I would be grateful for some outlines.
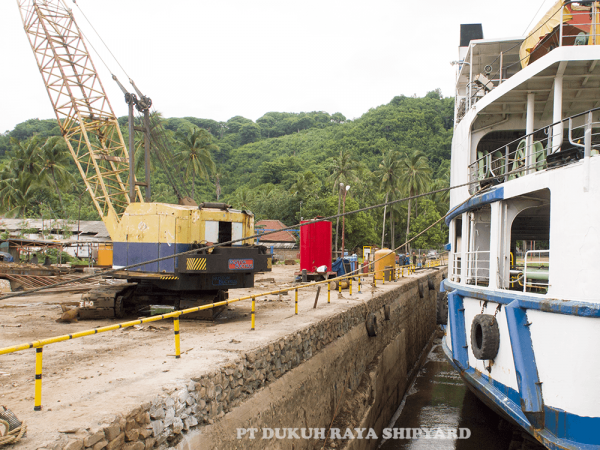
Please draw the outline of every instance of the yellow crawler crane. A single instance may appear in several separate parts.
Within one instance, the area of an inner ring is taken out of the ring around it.
[[[119,317],[152,304],[170,304],[180,308],[227,299],[227,289],[253,287],[255,272],[270,270],[271,260],[264,247],[255,245],[253,238],[210,250],[205,245],[241,239],[254,234],[254,218],[250,212],[234,210],[222,203],[205,203],[197,206],[145,202],[139,187],[146,186],[146,200],[149,200],[149,173],[145,183],[137,182],[131,166],[126,146],[117,120],[71,11],[62,0],[17,0],[24,26],[64,138],[90,195],[113,240],[113,268],[119,268],[196,249],[196,252],[118,272],[115,276],[128,282],[90,292],[81,299],[80,317],[85,318]]]

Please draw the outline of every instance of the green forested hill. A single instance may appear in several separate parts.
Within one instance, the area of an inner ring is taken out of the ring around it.
[[[174,161],[175,178],[182,183],[187,194],[194,193],[195,201],[225,201],[236,207],[253,211],[257,218],[279,219],[290,226],[300,219],[331,215],[337,213],[340,181],[351,186],[346,199],[346,209],[351,210],[392,199],[426,191],[449,184],[448,172],[453,121],[453,99],[441,97],[438,89],[421,98],[397,96],[388,104],[373,108],[358,119],[348,121],[341,113],[313,112],[300,114],[275,112],[267,113],[255,122],[237,115],[226,122],[191,117],[179,118],[161,118],[169,160]],[[87,195],[80,196],[83,184],[65,146],[51,137],[61,135],[55,120],[31,119],[0,136],[0,190],[2,215],[34,217],[59,217],[99,219]],[[356,214],[346,220],[347,247],[381,243],[384,210]],[[434,219],[448,210],[447,195],[411,203],[411,234],[429,218]],[[408,213],[406,202],[386,210],[385,245],[397,244],[406,237]],[[176,197],[160,164],[153,157],[152,166],[153,201],[176,202]],[[204,161],[208,177],[193,173],[190,146],[205,148],[215,165]],[[416,247],[434,246],[445,242],[445,230],[441,228],[416,241]],[[127,117],[118,119],[127,142]],[[55,176],[27,176],[37,171],[44,174],[52,172]],[[143,165],[137,164],[139,177],[143,178]],[[53,167],[52,171],[42,169],[44,165]],[[50,144],[57,149],[49,153]]]

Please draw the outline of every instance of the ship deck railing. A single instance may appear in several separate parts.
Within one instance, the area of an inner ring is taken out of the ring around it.
[[[458,122],[470,108],[487,94],[528,65],[556,48],[566,46],[577,46],[600,45],[600,7],[594,2],[588,2],[589,5],[574,1],[565,1],[562,7],[555,6],[556,10],[550,10],[525,38],[519,39],[515,45],[510,40],[503,45],[495,43],[499,51],[488,52],[482,49],[483,53],[475,56],[485,62],[477,63],[472,56],[476,48],[491,44],[490,40],[472,41],[463,61],[458,61],[461,67],[468,66],[467,80],[464,86],[464,95],[458,95],[456,99]]]
[[[468,168],[471,185],[469,189],[472,194],[481,188],[491,184],[500,184],[533,173],[566,165],[587,157],[600,155],[600,122],[593,120],[593,113],[600,110],[600,108],[595,108],[567,118],[561,121],[552,123],[507,143],[489,152],[477,151],[477,158]]]
[[[460,282],[464,278],[467,284],[481,286],[489,286],[490,258],[490,251],[473,251],[471,252],[466,252],[464,258],[461,258],[462,254],[454,254],[454,258],[452,268],[452,272],[448,275],[452,281]],[[464,260],[464,265],[462,264]]]

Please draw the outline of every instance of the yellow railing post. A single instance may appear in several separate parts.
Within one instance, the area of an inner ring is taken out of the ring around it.
[[[338,280],[339,295],[341,296],[342,292],[342,288],[341,281],[343,280]]]
[[[331,295],[331,282],[328,281],[327,285],[328,287],[328,294],[327,303],[330,303]]]
[[[180,358],[180,335],[179,322],[179,318],[178,316],[173,318],[174,327],[175,347],[175,358],[178,359]]]
[[[251,316],[251,330],[254,331],[255,329],[255,296],[252,296]]]
[[[382,284],[385,285],[385,279],[386,273],[385,268],[382,273],[383,274],[382,279]]]
[[[361,276],[359,276],[358,279],[358,294],[361,294]]]
[[[295,292],[295,315],[298,315],[298,290],[296,287]]]
[[[350,277],[348,278],[349,288],[349,294],[351,297],[352,293],[352,281],[353,281],[352,277]]]
[[[376,285],[376,274],[377,273],[373,272],[373,286],[375,289]]]
[[[35,369],[35,390],[34,407],[34,411],[41,411],[41,405],[42,383],[42,363],[43,347],[38,347],[40,348],[36,348]]]

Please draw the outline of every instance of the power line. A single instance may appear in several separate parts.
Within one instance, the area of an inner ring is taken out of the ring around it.
[[[490,178],[472,181],[458,185],[440,189],[399,199],[393,200],[379,204],[365,207],[356,210],[321,218],[307,222],[264,233],[257,234],[238,239],[203,247],[202,250],[206,250],[229,245],[284,231],[288,231],[317,222],[326,221],[349,215],[368,211],[386,206],[427,196],[488,181],[493,181],[498,179],[499,177],[488,177]],[[101,277],[134,268],[186,255],[196,254],[199,249],[193,249],[187,251],[130,265],[117,269],[112,269],[99,274],[92,274],[79,278],[79,281]],[[69,281],[64,281],[55,284],[41,287],[30,290],[17,293],[11,293],[0,297],[0,300],[21,296],[28,295],[44,290],[61,286],[69,283]],[[500,177],[503,177],[511,174],[523,171],[527,167],[521,167],[514,171],[510,171]],[[444,218],[457,209],[460,205],[449,211]]]

